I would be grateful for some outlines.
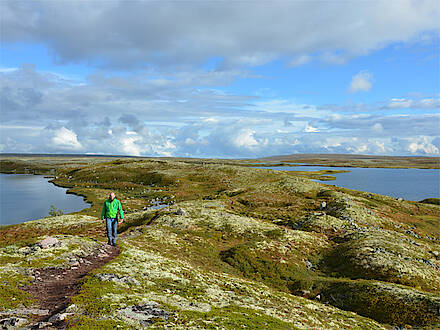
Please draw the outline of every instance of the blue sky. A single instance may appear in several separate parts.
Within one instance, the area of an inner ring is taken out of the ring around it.
[[[226,157],[254,157],[300,153],[348,153],[390,155],[419,155],[438,156],[440,152],[439,23],[440,5],[439,1],[256,1],[83,1],[1,1],[1,50],[0,81],[1,95],[0,152],[117,154],[155,156]]]

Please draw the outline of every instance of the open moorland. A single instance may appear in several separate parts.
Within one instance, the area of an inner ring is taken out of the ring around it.
[[[398,156],[382,156],[364,155],[342,154],[293,154],[295,155],[276,156],[259,159],[260,162],[265,163],[269,162],[271,163],[278,162],[284,166],[288,163],[302,163],[310,165],[321,165],[333,167],[354,167],[377,168],[407,168],[438,169],[440,168],[440,157],[420,157]]]
[[[315,182],[310,179],[327,173],[303,173],[250,168],[241,160],[165,159],[86,157],[49,157],[1,156],[0,167],[3,173],[30,173],[52,175],[54,184],[69,188],[69,192],[83,196],[92,206],[77,213],[56,216],[0,228],[0,321],[3,326],[24,327],[89,329],[94,328],[222,328],[279,329],[316,328],[389,329],[398,326],[432,329],[440,326],[440,205],[400,200],[390,197],[340,188]],[[118,248],[108,247],[100,216],[102,203],[110,191],[115,191],[126,212],[125,222],[119,226]],[[390,168],[413,162],[411,167],[438,168],[438,159],[420,160],[409,158],[401,161],[383,160]],[[361,166],[358,162],[378,164],[371,159],[327,161],[310,154],[303,162],[325,164]],[[262,161],[279,162],[293,160],[276,158]],[[160,205],[160,209],[149,208]]]

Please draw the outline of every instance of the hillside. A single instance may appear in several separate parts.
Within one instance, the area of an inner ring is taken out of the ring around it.
[[[2,172],[26,170],[55,175],[54,184],[70,188],[71,192],[85,196],[92,206],[78,213],[47,218],[0,228],[0,312],[3,325],[82,328],[140,328],[148,326],[155,328],[254,328],[277,329],[306,328],[390,328],[403,325],[430,328],[440,325],[440,206],[394,199],[390,197],[345,189],[313,182],[306,175],[251,168],[213,160],[54,158],[21,159],[12,157],[1,161]],[[111,190],[115,190],[126,211],[126,220],[119,228],[118,248],[107,248],[103,225],[99,219],[102,202]],[[51,305],[50,299],[37,293],[57,282],[72,285],[72,293],[65,292],[58,302]],[[49,237],[56,238],[57,244],[42,249],[38,243]],[[167,205],[157,210],[145,208],[157,204]]]

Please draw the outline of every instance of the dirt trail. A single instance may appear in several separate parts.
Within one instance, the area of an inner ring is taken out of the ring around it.
[[[95,252],[86,257],[82,258],[76,263],[69,268],[65,269],[59,268],[51,268],[39,269],[34,272],[36,279],[33,284],[23,289],[28,292],[36,299],[39,306],[42,310],[49,310],[48,315],[39,317],[35,322],[48,322],[51,317],[63,311],[71,303],[70,298],[78,293],[80,289],[80,282],[83,277],[94,269],[101,267],[119,255],[120,251],[118,247],[115,247],[104,244]],[[63,328],[64,326],[63,322],[58,321],[47,325]]]

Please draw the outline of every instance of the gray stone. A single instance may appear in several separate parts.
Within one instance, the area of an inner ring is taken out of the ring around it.
[[[52,323],[50,322],[39,322],[35,324],[30,328],[33,329],[41,329],[46,328],[52,326]]]
[[[16,308],[18,309],[13,309],[7,310],[3,312],[0,312],[0,316],[15,315],[38,315],[42,316],[47,315],[49,314],[49,310],[44,309],[28,308]]]
[[[61,245],[62,244],[55,238],[50,236],[46,238],[39,243],[39,246],[44,249],[47,248],[48,248]]]
[[[1,329],[16,329],[21,326],[27,323],[28,321],[27,319],[15,317],[11,317],[9,318],[1,319],[0,321],[0,325]]]
[[[187,213],[184,209],[180,208],[179,207],[175,213],[176,215],[180,215],[185,216],[187,215]]]
[[[49,318],[48,322],[54,323],[59,322],[64,320],[68,317],[73,315],[73,313],[58,313]]]
[[[140,284],[140,282],[134,278],[129,276],[119,276],[115,274],[106,273],[102,274],[97,274],[93,276],[103,281],[111,281],[119,283],[131,284],[139,286]]]
[[[307,260],[306,260],[305,264],[306,262],[306,267],[311,270],[315,269],[314,268],[311,262]]]
[[[170,317],[170,313],[160,308],[160,305],[154,302],[149,302],[142,305],[137,305],[131,306],[118,310],[118,312],[128,318],[139,321],[143,325],[149,325],[153,323],[152,320],[154,318],[161,318],[166,320]]]

